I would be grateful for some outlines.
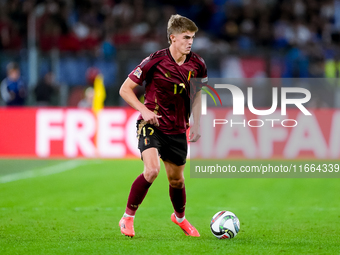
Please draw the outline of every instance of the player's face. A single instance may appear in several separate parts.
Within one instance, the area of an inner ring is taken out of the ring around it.
[[[179,52],[184,55],[186,55],[190,53],[193,42],[193,40],[195,36],[195,32],[192,32],[189,31],[178,34],[175,34],[171,35],[172,43],[175,49]]]
[[[20,75],[20,71],[16,69],[11,69],[13,70],[9,70],[8,75],[8,76],[10,79],[15,81],[19,79]]]

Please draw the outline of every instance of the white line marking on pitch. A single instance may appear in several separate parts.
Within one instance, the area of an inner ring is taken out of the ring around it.
[[[71,161],[64,162],[54,165],[37,169],[30,170],[18,173],[11,174],[3,176],[0,176],[0,183],[5,183],[19,180],[24,179],[32,178],[41,176],[45,176],[59,173],[73,169],[79,166],[84,165],[89,163],[88,161],[74,160],[69,160]]]

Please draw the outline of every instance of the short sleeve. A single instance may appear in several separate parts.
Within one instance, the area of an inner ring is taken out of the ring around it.
[[[202,58],[198,58],[200,59],[200,69],[198,74],[197,79],[194,85],[195,85],[196,88],[195,91],[198,92],[202,89],[203,85],[204,86],[208,83],[208,79],[207,68],[205,63],[203,59]]]
[[[200,82],[204,84],[206,84],[208,82],[208,78],[207,69],[206,65],[203,59],[202,60],[201,72],[199,77],[201,77],[201,81]]]
[[[150,57],[145,58],[140,64],[133,69],[133,70],[128,76],[131,80],[140,85],[143,85],[143,81],[146,79],[148,71],[150,70],[153,64],[153,62]]]

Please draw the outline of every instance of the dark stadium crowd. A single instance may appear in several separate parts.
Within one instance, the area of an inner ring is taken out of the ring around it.
[[[153,49],[162,47],[167,44],[166,34],[164,28],[170,15],[174,13],[179,13],[190,18],[196,22],[201,31],[197,36],[200,40],[198,47],[209,50],[210,46],[215,44],[227,51],[234,50],[249,51],[262,47],[277,49],[284,49],[289,46],[312,47],[314,53],[316,48],[321,47],[326,51],[339,43],[340,11],[336,1],[328,0],[319,1],[315,0],[197,0],[193,1],[141,0],[75,0],[71,1],[55,0],[12,0],[10,1],[1,1],[0,16],[0,46],[2,50],[18,50],[27,46],[27,19],[30,13],[35,12],[37,16],[37,35],[39,48],[43,51],[48,51],[55,47],[63,51],[80,51],[84,50],[112,55],[118,49],[122,48]],[[324,56],[330,54],[318,52]]]

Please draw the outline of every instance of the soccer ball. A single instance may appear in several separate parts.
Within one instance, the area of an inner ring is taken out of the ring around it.
[[[240,224],[239,220],[235,214],[229,211],[220,211],[214,215],[211,221],[210,226],[212,232],[214,236],[220,239],[230,239],[235,237],[239,231],[240,229]]]

